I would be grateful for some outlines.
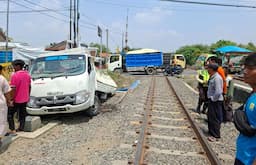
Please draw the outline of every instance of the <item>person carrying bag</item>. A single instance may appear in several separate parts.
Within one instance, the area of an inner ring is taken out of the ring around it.
[[[254,53],[247,56],[244,63],[244,82],[248,84],[252,87],[253,91],[252,92],[245,102],[245,104],[235,111],[234,118],[234,122],[235,126],[240,133],[237,139],[236,144],[236,154],[235,165],[252,165],[256,164],[256,53]]]

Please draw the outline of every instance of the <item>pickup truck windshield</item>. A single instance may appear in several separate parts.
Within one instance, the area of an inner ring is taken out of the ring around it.
[[[65,76],[69,76],[83,74],[81,73],[85,72],[86,67],[85,60],[85,56],[83,55],[61,55],[57,56],[52,56],[37,58],[33,63],[30,70],[30,75],[31,73],[32,78],[36,79],[37,78],[51,78]]]

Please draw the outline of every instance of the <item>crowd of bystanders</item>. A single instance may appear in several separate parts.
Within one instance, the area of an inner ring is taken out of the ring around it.
[[[14,69],[14,73],[12,75],[9,84],[7,81],[1,74],[0,77],[0,145],[2,144],[1,140],[4,135],[11,136],[16,136],[16,132],[19,131],[24,131],[25,122],[26,114],[26,105],[29,100],[30,92],[31,77],[30,76],[28,72],[24,69],[25,63],[24,61],[20,60],[15,60],[11,63]],[[19,123],[19,127],[15,130],[14,114],[17,113]],[[7,128],[6,130],[7,123],[8,120],[9,128],[9,132]],[[0,65],[0,75],[3,68]]]

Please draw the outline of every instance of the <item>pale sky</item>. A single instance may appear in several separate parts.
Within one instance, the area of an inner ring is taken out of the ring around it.
[[[97,25],[101,26],[103,30],[103,43],[106,43],[106,38],[105,29],[108,28],[110,32],[109,45],[113,52],[117,46],[121,47],[122,43],[122,34],[125,30],[125,25],[127,12],[127,8],[129,8],[128,46],[136,48],[148,48],[157,49],[163,51],[174,51],[180,47],[189,44],[210,44],[221,39],[226,39],[245,44],[249,42],[256,42],[256,9],[229,8],[227,7],[202,6],[189,4],[182,4],[153,0],[80,0],[81,25],[80,30],[81,41],[86,43],[95,42],[101,42],[97,35]],[[54,12],[34,13],[10,13],[9,36],[16,41],[25,42],[35,47],[44,47],[52,42],[58,42],[68,39],[69,31],[69,21],[68,14],[69,0],[10,0],[10,10],[43,10],[46,8],[58,10],[58,14]],[[225,3],[230,4],[256,5],[256,0],[199,0],[202,2]],[[2,11],[6,11],[6,0],[0,0],[0,27],[6,30],[6,14]],[[38,4],[36,5],[29,2],[31,2]]]

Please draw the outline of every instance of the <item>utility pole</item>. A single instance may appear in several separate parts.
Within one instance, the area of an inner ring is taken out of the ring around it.
[[[6,18],[7,16],[6,21],[6,36],[5,34],[6,38],[6,49],[5,62],[8,62],[8,43],[9,35],[8,37],[9,23],[9,0],[7,0],[7,13]]]
[[[76,33],[77,38],[76,43],[77,43],[77,47],[79,47],[79,21],[80,17],[79,8],[79,0],[77,0],[77,6],[76,10],[77,8],[76,12],[77,10],[76,17],[77,20],[76,25],[77,26],[76,29],[77,27],[76,31],[77,35]]]
[[[102,30],[99,25],[97,28],[98,33],[98,37],[100,37],[100,54],[102,54]]]
[[[122,52],[124,48],[124,32],[122,32]]]
[[[128,13],[129,9],[127,9],[127,13],[126,22],[126,29],[125,42],[125,48],[127,52],[128,50]]]
[[[69,29],[70,27],[69,32],[69,40],[72,41],[72,9],[73,11],[72,5],[72,3],[73,5],[72,0],[70,0],[70,25]],[[73,42],[69,43],[69,48],[72,48],[72,43]]]
[[[102,47],[102,43],[103,45],[102,40],[102,34],[100,37],[100,55],[102,55],[102,50],[103,52]]]
[[[108,48],[109,48],[108,45],[108,39],[109,35],[108,37],[109,33],[109,31],[110,30],[106,29],[106,48],[107,50],[106,50],[108,54]]]
[[[77,15],[76,10],[76,6],[77,8],[76,4],[76,0],[74,0],[74,20],[73,24],[74,36],[74,40],[73,38],[74,42],[73,40],[74,44],[74,48],[78,47],[77,46],[77,43],[76,42],[77,38],[76,33],[77,35],[76,30],[77,30],[76,27],[77,24],[76,23],[77,18],[76,13]]]

